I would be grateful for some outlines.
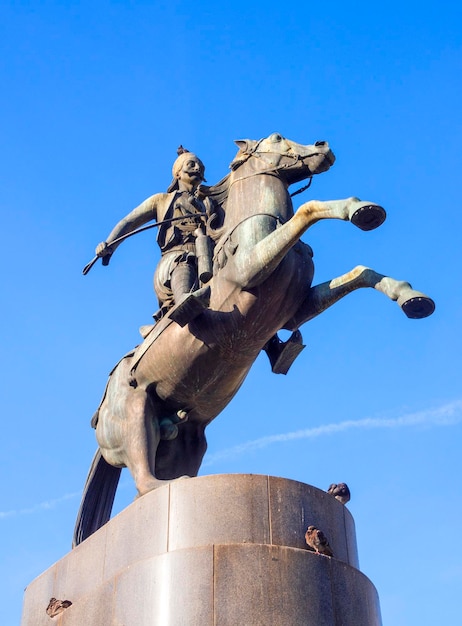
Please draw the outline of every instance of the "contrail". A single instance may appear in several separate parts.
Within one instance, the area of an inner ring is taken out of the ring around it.
[[[462,422],[462,400],[457,400],[436,408],[408,414],[395,418],[367,418],[356,420],[350,420],[259,438],[209,455],[201,467],[208,467],[219,461],[237,456],[250,451],[264,448],[274,444],[295,440],[308,439],[331,435],[354,429],[384,429],[413,427],[452,426]],[[58,498],[46,501],[29,508],[6,511],[0,511],[0,520],[14,516],[32,514],[42,510],[51,509],[66,500],[80,497],[82,491],[66,494]],[[119,486],[127,486],[128,482]]]
[[[21,509],[6,511],[0,511],[0,519],[3,519],[19,515],[33,514],[41,510],[46,510],[54,508],[58,504],[62,502],[76,497],[81,495],[82,491],[78,491],[80,492],[69,493],[62,496],[58,498],[45,501],[36,505],[32,507]]]
[[[78,498],[82,497],[82,490],[80,490],[75,492],[69,493],[54,499],[47,500],[28,508],[16,509],[5,511],[0,511],[0,520],[12,517],[33,514],[40,511],[54,509],[58,505],[67,500]],[[131,485],[130,481],[122,481],[119,485],[119,489],[124,488]]]
[[[409,414],[395,418],[367,418],[356,420],[347,420],[339,423],[335,423],[259,438],[209,455],[203,465],[205,467],[212,465],[218,461],[230,458],[251,451],[264,448],[270,445],[294,440],[307,439],[336,434],[345,431],[356,429],[398,428],[422,426],[450,426],[462,422],[462,400],[457,400],[437,408]]]

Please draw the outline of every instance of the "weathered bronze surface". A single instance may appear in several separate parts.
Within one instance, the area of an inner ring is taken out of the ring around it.
[[[231,173],[214,187],[198,187],[204,173],[199,159],[179,155],[188,172],[173,169],[179,188],[151,197],[122,221],[97,249],[97,255],[104,256],[112,252],[111,243],[119,236],[149,221],[177,215],[171,210],[173,197],[194,205],[192,196],[199,200],[197,212],[204,216],[202,230],[188,229],[192,236],[187,241],[183,232],[175,241],[179,248],[187,242],[186,259],[177,259],[169,265],[156,289],[161,305],[159,320],[152,328],[144,328],[144,342],[120,361],[111,374],[104,397],[93,421],[99,446],[88,477],[76,527],[75,544],[80,542],[108,520],[121,468],[128,466],[140,496],[180,476],[196,476],[206,449],[205,428],[235,396],[261,349],[266,348],[273,365],[278,361],[279,344],[273,339],[280,328],[298,332],[299,327],[354,290],[365,287],[374,288],[398,303],[408,318],[423,318],[434,311],[433,301],[406,282],[387,277],[363,266],[357,266],[348,273],[312,288],[313,265],[311,248],[299,240],[301,235],[319,219],[337,219],[349,221],[364,231],[376,228],[385,220],[385,210],[376,204],[353,198],[324,202],[312,200],[304,204],[294,213],[288,186],[328,170],[335,160],[326,141],[302,146],[275,133],[260,141],[248,140],[236,141],[239,150],[231,165]],[[213,243],[213,269],[206,286],[198,282],[197,255],[193,239],[205,233]],[[177,296],[172,283],[176,270],[184,261],[193,271],[193,279],[182,280],[189,287]],[[172,253],[168,243],[175,238],[171,224],[158,241],[168,255]],[[301,339],[295,334],[294,358],[300,350]],[[281,371],[288,368],[284,356],[280,361]],[[189,297],[184,294],[199,287],[199,291]],[[188,205],[184,214],[194,213]],[[200,302],[199,307],[189,305],[196,300]]]

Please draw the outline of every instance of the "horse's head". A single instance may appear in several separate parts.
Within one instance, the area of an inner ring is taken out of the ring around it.
[[[302,145],[285,138],[278,133],[273,133],[266,138],[259,140],[236,140],[235,143],[239,146],[239,151],[229,167],[234,170],[253,157],[260,160],[263,169],[277,172],[291,184],[313,175],[327,171],[335,161],[335,157],[329,147],[328,143],[320,140],[313,145]]]

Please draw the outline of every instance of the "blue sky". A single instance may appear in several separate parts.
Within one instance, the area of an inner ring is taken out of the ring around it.
[[[156,305],[150,281],[159,257],[153,231],[132,238],[118,249],[107,269],[98,264],[86,278],[80,272],[117,220],[150,194],[165,190],[179,143],[201,155],[210,184],[224,176],[236,150],[233,139],[262,137],[276,131],[302,144],[327,139],[338,159],[332,170],[318,177],[298,201],[358,196],[384,205],[388,219],[378,230],[365,233],[344,222],[319,222],[303,236],[315,251],[316,283],[338,276],[360,263],[413,284],[436,300],[436,313],[426,320],[408,320],[395,304],[370,289],[355,293],[301,329],[307,346],[287,377],[271,375],[265,356],[259,358],[237,398],[208,428],[209,449],[200,473],[260,473],[288,477],[326,489],[331,482],[347,481],[353,494],[349,507],[355,519],[361,569],[378,588],[385,626],[426,626],[459,623],[462,555],[459,539],[462,504],[457,489],[462,428],[460,253],[461,214],[460,183],[462,40],[460,3],[353,3],[207,2],[13,2],[6,0],[0,6],[0,205],[2,213],[2,402],[0,546],[1,560],[0,622],[6,626],[19,624],[24,586],[68,551],[81,491],[96,444],[89,422],[103,391],[107,374],[122,354],[139,342],[138,326],[148,323]],[[127,506],[135,496],[130,476],[124,472],[114,510]]]

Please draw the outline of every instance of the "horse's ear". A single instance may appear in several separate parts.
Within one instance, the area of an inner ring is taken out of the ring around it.
[[[241,152],[248,154],[254,149],[257,144],[257,141],[253,140],[234,140],[234,142],[239,148]]]
[[[233,160],[230,165],[230,169],[234,170],[238,168],[241,164],[247,160],[256,146],[258,142],[254,140],[234,140],[234,143],[239,147],[239,151]]]

